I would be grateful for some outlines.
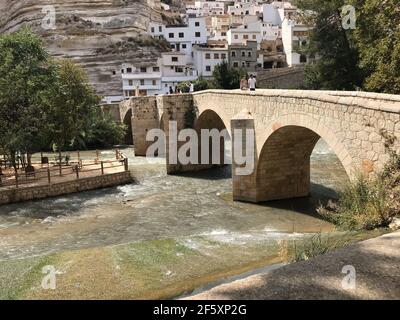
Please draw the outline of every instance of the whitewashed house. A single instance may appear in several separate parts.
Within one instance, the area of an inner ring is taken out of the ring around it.
[[[307,26],[299,24],[291,20],[284,18],[282,25],[282,39],[284,52],[286,55],[287,63],[289,67],[307,63],[308,59],[307,55],[304,53],[303,49],[307,46],[308,42],[308,37],[309,29]]]
[[[194,65],[199,75],[206,77],[211,77],[215,68],[215,66],[219,64],[224,61],[228,61],[228,46],[225,44],[209,44],[205,45],[198,45],[194,46],[193,50],[194,60]]]
[[[173,51],[183,52],[191,56],[192,52],[192,46],[195,44],[201,44],[207,42],[207,33],[206,22],[204,17],[189,17],[187,20],[187,24],[181,25],[169,25],[165,26],[164,31],[164,37],[170,44]]]

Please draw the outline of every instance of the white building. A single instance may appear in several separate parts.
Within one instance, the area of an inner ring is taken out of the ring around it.
[[[187,5],[186,8],[186,14],[189,15],[193,14],[197,16],[198,17],[203,17],[221,15],[225,14],[225,1],[206,1],[202,0],[200,1],[195,1],[195,5]]]
[[[207,42],[207,33],[206,22],[204,17],[189,17],[186,25],[175,25],[165,26],[164,31],[164,37],[171,45],[172,50],[185,53],[191,56],[192,52],[192,46],[195,44],[202,44]]]
[[[132,64],[126,63],[122,65],[121,69],[124,98],[139,95],[142,96],[151,96],[170,93],[170,87],[174,92],[176,87],[180,82],[187,81],[193,81],[197,79],[198,73],[194,68],[191,57],[181,52],[165,52],[167,53],[162,53],[161,58],[159,58],[156,65],[150,66],[133,66]]]
[[[271,23],[264,22],[260,22],[260,28],[261,36],[261,40],[270,41],[275,41],[280,38],[282,37],[281,30],[281,28],[279,26],[271,24]]]
[[[254,3],[244,3],[238,2],[233,6],[228,6],[227,14],[232,15],[241,16],[246,15],[254,15],[258,16],[262,11],[262,6]]]
[[[238,44],[246,44],[248,40],[249,41],[257,41],[258,45],[261,41],[261,24],[259,21],[255,22],[254,22],[247,24],[234,27],[232,26],[230,30],[228,31],[227,36],[227,40],[229,45]]]
[[[228,15],[222,15],[220,16],[214,16],[211,18],[210,39],[210,40],[223,41],[227,41],[227,34],[230,28],[230,16]]]
[[[160,68],[158,65],[154,66],[146,66],[136,67],[128,63],[122,65],[121,71],[123,86],[124,97],[136,96],[139,89],[139,95],[156,95],[160,93],[161,89],[161,83],[162,77]]]
[[[219,64],[224,61],[228,61],[228,48],[226,44],[221,44],[215,45],[198,45],[194,46],[193,50],[194,58],[194,65],[199,75],[206,77],[211,77],[213,73],[215,66]]]
[[[164,25],[161,23],[154,22],[150,22],[148,26],[148,33],[153,37],[157,38],[164,37],[165,25]]]
[[[284,52],[287,58],[287,63],[289,67],[306,63],[308,62],[308,58],[305,54],[301,52],[304,47],[308,45],[308,36],[309,28],[303,25],[297,24],[293,21],[284,18],[282,25],[282,39]]]

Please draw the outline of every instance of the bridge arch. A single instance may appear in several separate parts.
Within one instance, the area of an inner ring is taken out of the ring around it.
[[[355,174],[355,166],[352,157],[344,143],[336,136],[333,130],[313,117],[302,113],[294,113],[290,114],[287,114],[269,121],[266,125],[261,125],[256,123],[256,142],[258,159],[261,155],[262,149],[272,134],[279,129],[287,126],[294,127],[301,127],[309,130],[313,132],[325,141],[330,147],[339,159],[350,178],[353,178]]]
[[[229,123],[226,123],[223,119],[218,113],[211,109],[205,109],[199,114],[194,122],[194,128],[198,134],[199,140],[199,164],[196,169],[200,170],[205,169],[217,166],[221,166],[227,164],[225,160],[226,156],[225,157],[226,152],[229,152],[229,148],[228,148],[230,140]],[[207,142],[208,146],[204,146],[201,137],[201,131],[205,129],[206,130],[214,130],[216,129],[219,135],[219,141],[209,138]],[[208,164],[202,163],[202,150],[208,147]],[[213,164],[213,158],[217,157],[219,160],[219,164]],[[213,143],[219,143],[219,148],[215,144],[213,148]],[[232,157],[229,153],[227,157]],[[226,134],[224,136],[224,130]]]
[[[350,179],[353,175],[352,162],[350,156],[345,147],[329,129],[320,126],[313,118],[303,115],[296,115],[284,116],[273,121],[269,122],[264,133],[260,135],[258,140],[260,141],[257,164],[255,175],[256,193],[256,201],[265,201],[308,196],[310,192],[311,179],[310,176],[310,158],[316,144],[321,138],[331,147],[339,159]]]
[[[132,122],[132,118],[133,112],[132,114],[132,109],[128,109],[124,116],[122,121],[127,127],[126,135],[125,136],[124,140],[127,145],[133,145],[133,137]]]

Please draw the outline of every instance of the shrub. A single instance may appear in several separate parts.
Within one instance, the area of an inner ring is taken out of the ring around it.
[[[348,230],[370,230],[381,227],[387,227],[395,216],[399,213],[400,203],[400,156],[394,152],[390,152],[390,159],[382,172],[375,177],[368,180],[362,176],[354,181],[349,183],[339,195],[339,200],[336,202],[331,202],[325,207],[319,207],[318,212],[340,228]]]

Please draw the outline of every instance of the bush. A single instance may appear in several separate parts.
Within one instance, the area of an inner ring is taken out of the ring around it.
[[[353,182],[350,182],[339,195],[339,199],[336,203],[331,202],[325,207],[319,207],[318,212],[340,228],[348,230],[370,230],[381,227],[387,227],[395,216],[398,214],[400,206],[400,156],[392,151],[390,159],[382,172],[375,177],[369,180],[361,176]]]

